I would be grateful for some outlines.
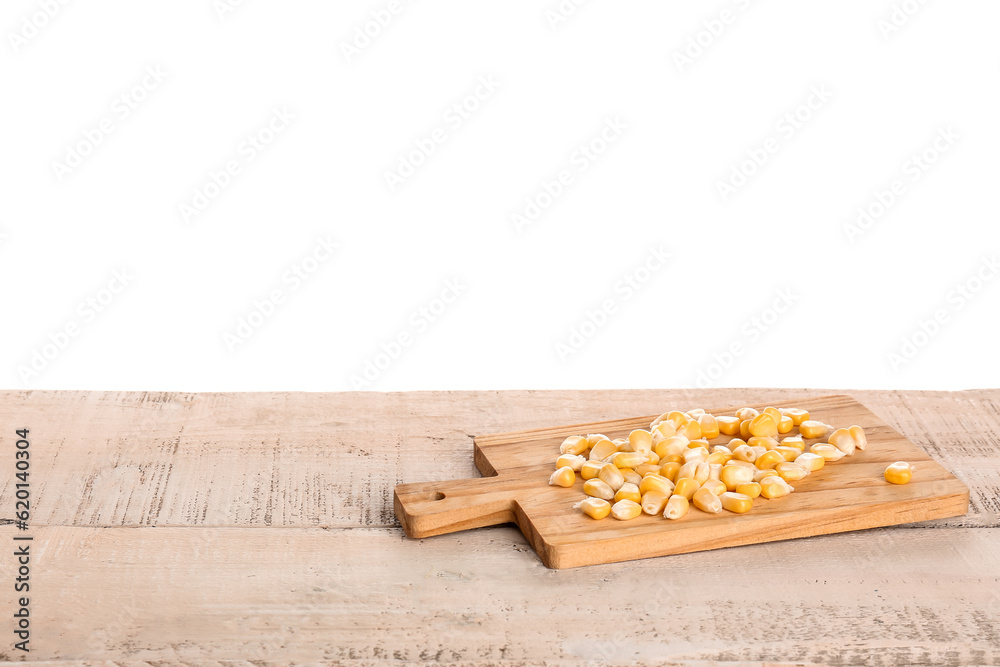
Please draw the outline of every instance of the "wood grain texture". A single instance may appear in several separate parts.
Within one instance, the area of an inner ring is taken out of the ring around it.
[[[475,462],[482,473],[493,476],[467,480],[397,485],[395,492],[395,512],[408,536],[423,537],[515,521],[547,567],[565,568],[676,554],[965,515],[970,491],[957,478],[851,397],[842,395],[775,403],[775,407],[798,407],[807,410],[813,418],[841,427],[861,425],[870,446],[794,483],[795,493],[780,499],[757,498],[749,514],[722,513],[713,515],[694,508],[678,522],[643,514],[631,521],[593,520],[573,508],[573,504],[585,498],[581,476],[570,489],[547,485],[560,444],[567,436],[594,433],[622,439],[635,429],[647,428],[656,415],[627,419],[480,436],[475,439]],[[915,467],[915,479],[903,487],[886,483],[882,474],[889,463],[903,459]],[[711,414],[732,415],[738,406],[704,406]],[[713,445],[729,443],[731,436],[720,436],[711,441]],[[826,438],[806,439],[807,447]],[[762,411],[765,405],[750,405]],[[663,406],[667,410],[684,406]]]
[[[658,413],[663,405],[737,405],[835,393],[828,390],[734,389],[518,392],[185,394],[141,392],[0,392],[0,450],[13,458],[12,428],[32,428],[33,530],[38,548],[32,603],[35,627],[31,659],[67,664],[283,664],[306,661],[355,665],[442,662],[473,665],[628,664],[640,661],[674,664],[1000,665],[1000,390],[957,392],[850,392],[968,485],[972,493],[968,516],[905,526],[562,571],[545,569],[516,528],[503,526],[414,541],[406,538],[393,517],[392,488],[402,482],[474,478],[474,435]],[[758,601],[762,584],[778,592],[767,633],[745,632],[766,617]],[[12,477],[0,474],[0,517],[13,507]],[[13,611],[10,583],[0,586],[0,614]],[[11,581],[13,558],[0,556],[0,581]],[[6,640],[0,642],[0,659],[20,660]],[[674,629],[664,626],[669,610],[683,608]],[[0,525],[0,538],[9,539],[14,527]]]

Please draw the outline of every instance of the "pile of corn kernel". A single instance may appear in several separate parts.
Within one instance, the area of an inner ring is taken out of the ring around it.
[[[620,520],[634,519],[642,513],[678,520],[687,514],[690,504],[707,513],[731,512],[744,514],[751,509],[755,498],[777,499],[795,490],[790,484],[868,445],[862,427],[836,428],[812,418],[803,409],[766,407],[762,412],[746,406],[731,416],[716,416],[700,409],[664,413],[650,424],[649,430],[636,429],[627,437],[613,440],[602,434],[571,436],[563,441],[549,485],[572,487],[579,472],[587,498],[575,505],[594,520],[611,516]],[[712,445],[709,441],[724,435],[733,437],[727,445]],[[820,439],[807,449],[805,439]]]

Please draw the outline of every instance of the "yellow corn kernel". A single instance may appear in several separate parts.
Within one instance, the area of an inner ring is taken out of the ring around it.
[[[611,440],[609,437],[603,434],[590,434],[585,437],[592,446],[603,440]]]
[[[575,474],[572,468],[568,466],[563,466],[552,473],[549,479],[549,485],[558,486],[567,488],[573,486],[575,479]]]
[[[761,486],[758,482],[749,482],[741,484],[736,487],[735,492],[738,493],[749,496],[751,498],[756,498],[760,496]]]
[[[780,442],[781,446],[796,448],[800,453],[804,451],[805,447],[805,443],[801,436],[790,436],[783,438]]]
[[[636,518],[641,512],[641,506],[635,501],[628,499],[623,499],[614,503],[611,509],[611,514],[615,519],[622,520],[630,520]]]
[[[601,461],[588,461],[581,467],[581,477],[586,480],[597,478],[600,470],[605,464]]]
[[[621,468],[620,470],[625,478],[625,482],[637,485],[641,482],[642,478],[636,471],[630,468]]]
[[[909,483],[912,478],[913,469],[909,463],[904,461],[896,461],[888,466],[885,470],[884,477],[887,482],[900,485]]]
[[[680,428],[680,426],[690,420],[690,416],[686,413],[678,411],[671,411],[667,416],[667,420],[673,423],[676,428]]]
[[[710,490],[706,488],[699,488],[693,495],[692,502],[698,509],[710,513],[717,513],[722,511],[722,504],[719,496],[714,493]]]
[[[754,452],[757,458],[758,458],[766,452],[769,451],[766,447],[759,445],[751,446],[751,448]]]
[[[727,491],[727,488],[725,484],[719,480],[709,479],[700,487],[703,489],[707,489],[717,496]]]
[[[648,475],[642,479],[638,487],[640,494],[645,494],[652,491],[658,492],[668,496],[673,493],[674,484],[668,479],[659,475]]]
[[[670,496],[653,490],[643,495],[640,504],[643,513],[654,516],[659,515],[663,512]]]
[[[612,459],[612,463],[619,468],[633,468],[636,466],[646,462],[646,455],[642,452],[617,452]]]
[[[656,439],[657,433],[661,439],[671,437],[676,434],[676,425],[669,421],[662,421],[655,427],[653,435],[654,439]]]
[[[766,477],[771,476],[778,476],[777,472],[772,468],[770,469],[763,469],[765,470],[758,469],[754,471],[753,481],[759,483]]]
[[[706,410],[699,408],[686,411],[689,416],[696,419],[702,415],[706,414]]]
[[[692,461],[683,464],[678,471],[677,475],[677,479],[685,477],[695,478],[699,461]]]
[[[655,465],[659,464],[659,457],[654,451],[650,450],[647,452],[643,451],[647,456],[646,463]]]
[[[686,437],[690,440],[693,440],[702,437],[702,430],[700,425],[696,420],[691,420],[684,423],[678,427],[677,432],[678,435],[682,435]]]
[[[756,466],[754,463],[734,458],[726,465],[733,465],[745,467],[752,471],[757,470]]]
[[[611,440],[604,440],[597,443],[590,449],[589,460],[594,461],[602,461],[609,456],[617,453],[617,448]]]
[[[560,454],[581,454],[587,450],[591,445],[585,437],[581,436],[569,436],[560,444]]]
[[[830,444],[816,443],[810,447],[810,452],[819,455],[827,462],[836,461],[845,456],[845,455],[842,451]]]
[[[774,438],[778,435],[777,430],[777,424],[773,418],[768,413],[763,413],[752,419],[749,425],[749,431],[752,436]]]
[[[586,458],[580,455],[564,454],[558,457],[556,461],[556,468],[569,467],[575,472],[580,472],[584,463],[586,463]]]
[[[661,466],[657,464],[646,463],[636,467],[635,472],[639,474],[643,478],[651,474],[659,474],[661,470]]]
[[[614,498],[615,502],[625,499],[631,500],[637,503],[641,502],[641,495],[637,485],[626,482],[615,494]]]
[[[668,500],[663,515],[665,518],[674,520],[682,518],[688,512],[689,504],[688,498],[681,495],[672,495]]]
[[[650,425],[650,429],[651,431],[655,429],[662,423],[666,421],[669,413],[663,413],[658,417],[653,420]]]
[[[785,462],[793,462],[802,452],[796,448],[791,447],[782,446],[778,445],[773,450],[783,455]]]
[[[840,428],[831,433],[828,438],[828,443],[838,448],[846,455],[853,455],[856,448],[856,444],[848,429]]]
[[[735,451],[736,448],[742,445],[746,445],[747,443],[746,441],[740,438],[733,438],[728,442],[726,446],[731,450]]]
[[[599,479],[606,483],[612,490],[617,491],[625,483],[624,476],[616,466],[610,463],[606,463],[600,470],[598,475]]]
[[[717,425],[720,433],[729,436],[737,435],[739,432],[740,419],[736,417],[724,416],[716,417]]]
[[[720,480],[725,484],[728,491],[734,491],[741,484],[751,482],[753,478],[753,470],[746,467],[735,465],[727,465],[722,468],[720,475]]]
[[[661,466],[665,463],[674,463],[683,464],[684,460],[682,455],[668,455],[661,458]]]
[[[748,407],[744,407],[739,409],[735,412],[736,417],[740,419],[741,421],[746,420],[751,420],[760,414],[756,409]]]
[[[595,497],[589,497],[580,503],[579,505],[583,512],[585,514],[593,519],[598,520],[606,518],[611,513],[611,504],[606,500]]]
[[[820,455],[813,453],[802,453],[793,461],[812,472],[823,468],[825,464],[825,459]]]
[[[698,417],[698,422],[701,428],[702,437],[709,439],[712,439],[719,436],[720,432],[719,426],[716,418],[710,414],[704,414]]]
[[[697,461],[701,462],[706,460],[708,458],[709,454],[707,449],[703,447],[690,448],[685,451],[683,455],[684,462],[687,463],[693,461]]]
[[[677,480],[677,474],[682,465],[681,462],[668,462],[660,466],[660,475],[672,481]]]
[[[751,419],[745,419],[740,422],[740,430],[739,434],[741,439],[748,440],[752,435],[749,428],[751,423]]]
[[[756,451],[746,444],[737,446],[733,451],[733,458],[737,460],[745,461],[753,464],[756,461],[757,455]]]
[[[822,422],[814,420],[805,420],[799,426],[800,434],[805,438],[820,438],[826,435],[829,430],[829,426]]]
[[[768,414],[772,419],[777,426],[782,416],[780,412],[776,407],[768,406],[761,411],[761,414]]]
[[[761,496],[768,499],[780,498],[789,494],[794,489],[783,479],[777,475],[764,477],[760,483],[761,487]]]
[[[702,485],[693,478],[686,477],[678,478],[672,494],[682,496],[690,501],[694,494]]]
[[[614,498],[615,492],[608,484],[599,479],[595,478],[585,482],[583,488],[585,495],[602,499],[609,501]]]
[[[616,451],[631,451],[631,449],[627,439],[625,438],[618,438],[611,440],[616,447]]]
[[[779,412],[783,415],[787,416],[791,418],[794,426],[800,426],[802,422],[810,419],[810,415],[808,411],[796,408],[780,408]]]
[[[778,464],[774,469],[783,480],[787,482],[791,482],[803,479],[811,472],[803,466],[792,462],[784,462]]]
[[[867,438],[864,429],[858,425],[854,425],[848,428],[849,432],[854,439],[857,449],[864,451],[867,444]]]
[[[628,437],[628,444],[632,447],[632,451],[651,451],[652,447],[652,435],[649,431],[642,429],[638,429],[631,431]]]
[[[730,453],[724,452],[713,452],[706,458],[706,462],[710,464],[719,464],[723,465],[727,463],[734,456]]]
[[[751,436],[747,442],[748,445],[753,448],[763,447],[765,451],[773,449],[778,446],[778,442],[775,438],[768,436]]]
[[[722,464],[708,463],[710,471],[709,474],[709,479],[720,480],[721,474]]]
[[[780,452],[773,451],[767,451],[760,455],[755,462],[755,465],[760,469],[773,469],[777,464],[786,461]]]
[[[782,434],[790,432],[794,427],[793,421],[790,417],[782,414],[778,422],[778,433]]]
[[[681,455],[688,446],[690,440],[684,436],[680,435],[675,435],[664,439],[657,443],[654,450],[661,460],[670,455]]]
[[[711,453],[716,453],[720,452],[728,455],[732,455],[732,451],[729,446],[723,445],[714,445]]]
[[[720,495],[720,499],[723,509],[732,512],[741,514],[748,512],[752,508],[753,502],[751,496],[736,492],[725,492]]]

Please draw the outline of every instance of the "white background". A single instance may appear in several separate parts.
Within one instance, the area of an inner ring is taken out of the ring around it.
[[[1000,358],[996,350],[1000,281],[974,278],[1000,247],[996,190],[1000,108],[1000,4],[984,0],[956,3],[837,2],[587,2],[553,25],[552,3],[408,2],[350,59],[343,50],[389,2],[245,2],[228,12],[210,0],[163,3],[68,2],[47,18],[31,0],[6,0],[2,9],[0,178],[1,386],[12,388],[205,390],[346,390],[370,361],[385,366],[359,385],[375,390],[723,386],[955,389],[998,385]],[[230,159],[244,159],[240,144],[265,127],[277,107],[296,116],[202,211],[186,222],[180,210]],[[384,177],[439,127],[447,137],[393,192]],[[521,230],[511,219],[565,168],[573,182]],[[297,288],[281,277],[329,235],[340,248]],[[852,242],[845,228],[896,179],[906,190]],[[718,187],[771,137],[778,147],[724,202]],[[225,340],[275,288],[286,298],[246,340]],[[68,174],[56,168],[107,117],[114,129]],[[410,319],[440,295],[449,279],[464,289],[426,329]],[[499,83],[458,126],[448,120],[448,110],[476,92],[480,76]],[[608,119],[625,127],[581,172],[578,148],[596,139]],[[651,246],[673,255],[661,269],[642,272]],[[583,324],[610,297],[616,310],[598,328]],[[376,355],[400,333],[411,337],[394,360]],[[149,66],[167,73],[162,82],[132,94]],[[910,160],[930,148],[935,161],[914,180]],[[781,290],[791,291],[792,305],[774,318],[769,309]],[[635,291],[614,289],[627,273],[648,279]],[[123,268],[130,279],[120,293],[101,292]],[[805,120],[787,137],[781,119],[797,110]],[[943,153],[931,148],[939,130],[956,138]],[[122,94],[144,98],[121,119]],[[825,88],[832,96],[808,110],[811,91]],[[86,299],[106,300],[101,313],[90,314]],[[944,323],[919,334],[937,310]],[[952,291],[971,280],[971,300]]]

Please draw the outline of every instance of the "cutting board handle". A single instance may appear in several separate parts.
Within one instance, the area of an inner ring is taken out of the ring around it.
[[[394,506],[396,515],[407,535],[416,538],[421,538],[479,527],[515,522],[516,492],[524,487],[524,482],[502,476],[492,476],[473,479],[404,484],[397,485],[394,492]]]

